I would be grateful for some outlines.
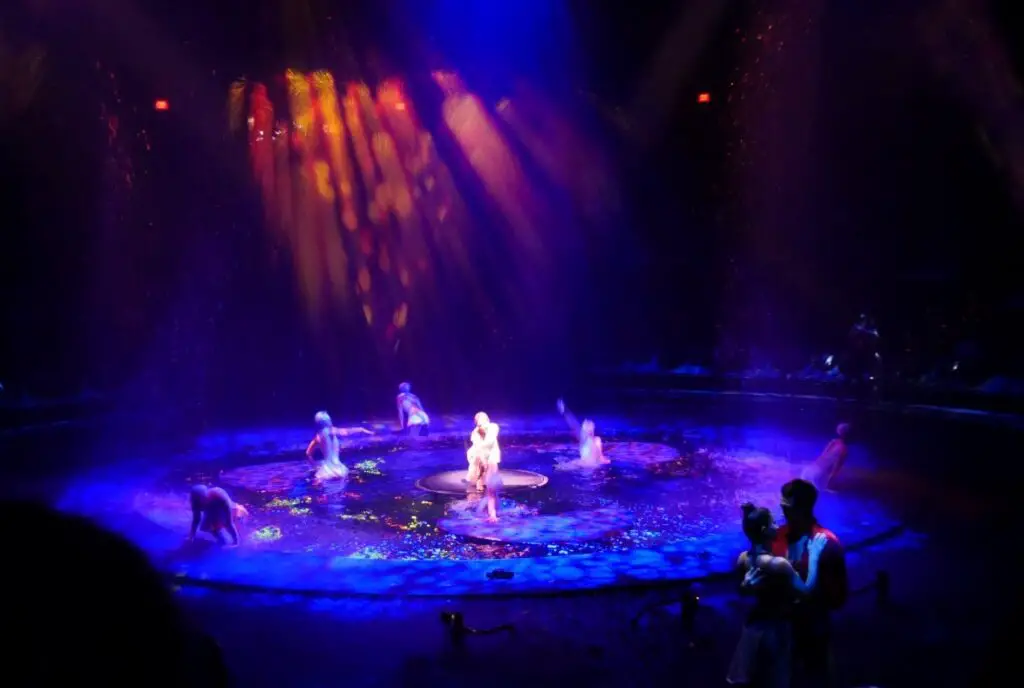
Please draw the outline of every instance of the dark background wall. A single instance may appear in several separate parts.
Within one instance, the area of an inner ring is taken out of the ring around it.
[[[926,339],[938,355],[963,338],[981,338],[991,350],[1012,348],[1004,334],[1020,317],[1010,306],[1020,286],[1019,222],[1010,163],[997,164],[983,142],[1013,127],[955,84],[985,64],[984,50],[952,74],[926,36],[932,16],[920,2],[832,4],[824,12],[813,3],[737,4],[720,18],[694,64],[665,92],[666,124],[640,145],[628,124],[643,120],[635,97],[681,4],[661,3],[644,13],[620,3],[525,4],[522,8],[454,19],[455,7],[423,2],[388,24],[402,2],[344,18],[315,3],[219,3],[218,10],[175,3],[111,15],[91,5],[71,14],[19,7],[6,10],[5,52],[2,154],[6,204],[0,261],[4,291],[0,375],[8,387],[37,395],[75,394],[89,387],[156,403],[196,406],[213,415],[241,407],[367,406],[400,377],[410,376],[446,404],[469,395],[505,399],[549,395],[595,365],[659,356],[665,363],[710,362],[725,345],[755,346],[776,365],[791,365],[838,344],[858,311],[874,311],[895,350]],[[340,311],[328,335],[310,330],[287,262],[274,261],[242,142],[228,135],[224,114],[227,85],[238,76],[265,79],[287,66],[331,67],[343,78],[403,75],[472,209],[467,241],[481,264],[494,265],[495,211],[440,121],[440,96],[429,88],[429,70],[453,67],[491,105],[518,77],[532,82],[604,146],[613,160],[625,203],[595,226],[578,225],[569,238],[555,226],[545,232],[560,262],[548,316],[536,307],[526,320],[502,302],[500,326],[482,336],[457,289],[437,287],[436,303],[451,305],[446,327],[418,329],[422,353],[412,359],[384,354],[353,312]],[[787,49],[777,59],[757,36],[772,20]],[[31,89],[23,67],[34,49],[43,55]],[[170,114],[151,110],[156,96],[172,100]],[[699,90],[714,94],[710,106],[695,103]],[[928,332],[948,332],[958,330],[938,345]],[[991,20],[1002,35],[1015,35],[1011,26]],[[1010,71],[1016,57],[997,47]]]

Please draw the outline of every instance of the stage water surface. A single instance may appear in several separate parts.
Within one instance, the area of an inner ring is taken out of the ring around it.
[[[475,491],[441,495],[421,488],[434,475],[465,471],[465,444],[471,417],[441,417],[429,438],[399,437],[385,424],[366,423],[378,434],[347,440],[342,458],[352,471],[347,482],[314,486],[304,453],[311,429],[271,427],[205,434],[184,452],[134,456],[132,460],[78,474],[69,484],[58,506],[89,516],[126,535],[145,549],[163,570],[185,584],[324,594],[405,595],[437,596],[547,593],[697,579],[728,572],[745,544],[739,530],[739,505],[748,501],[778,509],[779,487],[815,457],[829,437],[830,424],[821,423],[820,432],[784,431],[773,422],[710,424],[677,414],[667,417],[644,413],[645,422],[605,413],[596,418],[612,465],[589,471],[571,468],[578,449],[558,416],[493,416],[502,426],[503,467],[513,485],[526,475],[525,489],[507,489],[501,498],[499,523],[491,524],[478,517]],[[902,523],[899,504],[867,488],[821,495],[819,518],[851,546],[896,532]],[[190,521],[187,492],[194,482],[222,486],[250,512],[242,524],[242,546],[224,550],[207,543],[185,543]],[[851,476],[879,470],[877,458],[856,447],[848,465]]]

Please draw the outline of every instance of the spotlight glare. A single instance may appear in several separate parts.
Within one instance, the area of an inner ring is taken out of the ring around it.
[[[159,99],[154,102],[154,109],[158,111],[165,111],[169,110],[169,101],[163,99]]]
[[[697,97],[697,102],[700,104],[709,104],[711,101],[711,94],[708,92],[700,92]]]

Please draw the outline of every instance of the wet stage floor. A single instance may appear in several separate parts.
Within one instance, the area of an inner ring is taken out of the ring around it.
[[[336,594],[436,595],[540,593],[697,578],[728,571],[745,544],[739,532],[739,506],[746,500],[778,510],[778,488],[818,454],[830,435],[795,437],[772,427],[712,426],[683,418],[644,427],[604,415],[596,420],[612,465],[587,471],[568,469],[578,450],[558,417],[494,417],[502,427],[502,468],[546,476],[547,483],[531,489],[506,489],[501,498],[499,523],[489,525],[477,513],[476,494],[439,494],[419,489],[418,481],[441,472],[465,469],[465,441],[472,424],[470,417],[445,417],[429,438],[397,437],[384,425],[375,434],[346,441],[342,459],[351,470],[348,481],[315,486],[303,453],[312,431],[305,428],[270,428],[205,436],[180,455],[137,456],[133,461],[79,475],[68,487],[59,506],[92,517],[122,533],[143,547],[163,569],[189,583]],[[242,523],[242,546],[224,551],[210,543],[184,544],[191,518],[187,495],[191,483],[223,486],[251,514]],[[849,545],[897,530],[902,516],[893,502],[858,491],[822,495],[818,517]],[[850,464],[871,465],[871,456],[853,456]]]

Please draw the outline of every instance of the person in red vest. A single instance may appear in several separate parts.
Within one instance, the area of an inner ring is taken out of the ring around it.
[[[830,614],[844,605],[849,593],[848,577],[844,550],[837,536],[819,524],[814,514],[819,490],[811,483],[801,478],[783,484],[781,506],[786,523],[779,527],[772,548],[772,555],[788,559],[798,574],[806,580],[809,561],[809,542],[818,535],[824,535],[828,541],[820,555],[817,582],[812,593],[796,601],[793,611],[793,647],[794,675],[803,677],[808,686],[833,686],[836,682],[830,630]]]

